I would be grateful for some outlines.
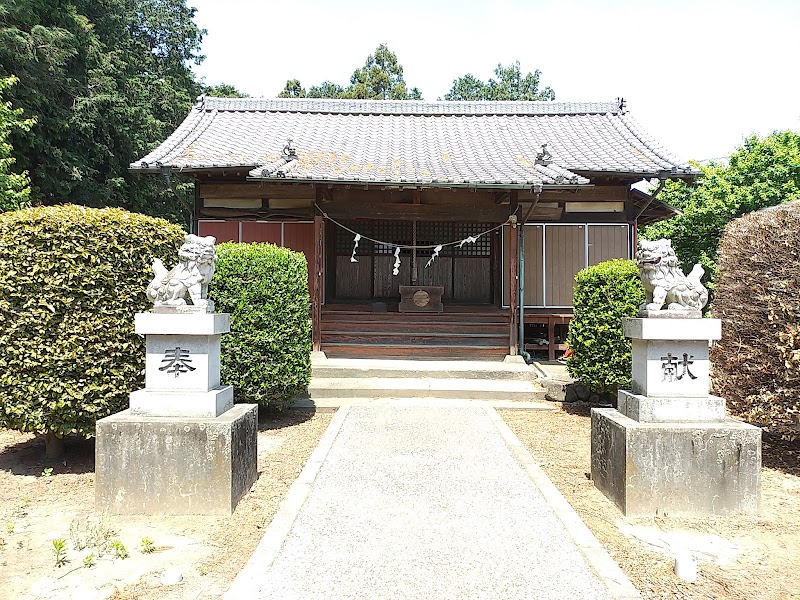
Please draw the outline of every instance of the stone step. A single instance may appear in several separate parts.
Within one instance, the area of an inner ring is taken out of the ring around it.
[[[308,397],[313,400],[327,398],[433,398],[475,400],[521,401],[532,402],[545,400],[545,391],[532,381],[462,378],[447,378],[361,377],[357,378],[335,377],[313,377],[309,385]]]
[[[519,363],[509,363],[497,361],[428,360],[355,359],[334,358],[312,363],[312,378],[390,378],[413,379],[469,379],[507,381],[534,381],[537,376],[536,371],[527,365]]]

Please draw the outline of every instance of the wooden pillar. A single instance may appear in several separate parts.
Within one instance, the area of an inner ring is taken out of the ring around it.
[[[519,238],[520,228],[516,221],[510,226],[509,245],[509,264],[510,272],[508,281],[510,286],[509,317],[510,328],[509,333],[509,355],[518,355],[518,316],[519,312],[518,305],[519,300],[518,296],[519,290]],[[518,201],[516,189],[511,192],[511,209],[515,216],[518,206]]]
[[[324,221],[323,216],[315,213],[314,222],[314,264],[308,266],[313,269],[312,283],[313,281],[312,300],[312,351],[320,351],[321,347],[321,308],[323,299],[324,287],[323,267],[324,263]]]

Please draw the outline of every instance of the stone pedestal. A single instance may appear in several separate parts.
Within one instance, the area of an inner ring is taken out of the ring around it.
[[[220,383],[220,336],[230,330],[229,314],[177,313],[137,313],[135,332],[146,336],[146,359],[145,388],[130,393],[130,409],[98,421],[96,452],[96,508],[115,514],[230,514],[257,477],[257,405],[233,405],[233,387]]]
[[[592,453],[591,468],[593,483],[627,515],[757,513],[760,497],[761,429],[726,417],[724,399],[709,395],[708,345],[721,337],[721,323],[714,319],[661,319],[660,318],[623,319],[623,331],[632,341],[632,390],[621,390],[618,395],[618,409],[592,409]]]

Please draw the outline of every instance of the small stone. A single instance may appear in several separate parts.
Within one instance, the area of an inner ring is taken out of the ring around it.
[[[161,584],[167,586],[174,585],[181,582],[183,578],[180,570],[176,568],[172,568],[164,571],[161,577]]]
[[[589,396],[588,401],[591,404],[595,404],[599,403],[600,399],[599,395],[595,393],[594,393]]]
[[[588,400],[591,394],[591,390],[587,386],[580,384],[574,384],[574,389],[577,396],[579,400],[584,401]]]
[[[566,386],[565,387],[565,392],[564,403],[570,403],[575,402],[579,400],[575,390],[575,384],[571,384]]]

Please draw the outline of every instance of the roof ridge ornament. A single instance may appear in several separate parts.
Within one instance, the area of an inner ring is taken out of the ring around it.
[[[547,149],[547,143],[543,143],[541,147],[541,151],[537,155],[535,160],[535,164],[545,166],[549,166],[552,162],[552,155]]]
[[[615,98],[620,112],[624,114],[627,112],[626,109],[627,104],[626,100],[622,97]]]

